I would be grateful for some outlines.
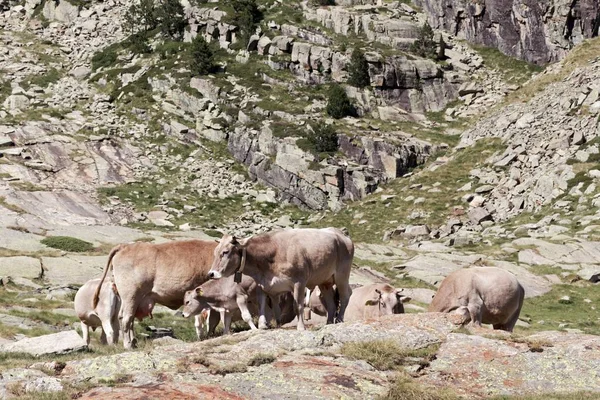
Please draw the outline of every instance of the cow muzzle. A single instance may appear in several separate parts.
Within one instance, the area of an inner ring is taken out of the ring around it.
[[[187,318],[191,315],[189,313],[185,312],[182,313],[183,318]]]
[[[217,271],[212,270],[208,272],[208,278],[211,279],[218,279],[222,278],[222,274],[221,273]]]

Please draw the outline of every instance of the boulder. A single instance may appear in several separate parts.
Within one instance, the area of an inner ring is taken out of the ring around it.
[[[65,354],[83,350],[87,348],[85,341],[79,336],[79,334],[74,330],[53,334],[23,339],[14,343],[1,345],[0,351],[11,353],[26,353],[36,356],[58,354]]]

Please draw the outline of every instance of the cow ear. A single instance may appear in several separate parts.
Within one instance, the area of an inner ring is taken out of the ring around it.
[[[231,240],[231,244],[233,245],[237,245],[239,243],[237,238],[234,236],[232,236]]]
[[[370,299],[365,302],[365,305],[370,306],[378,305],[379,301],[378,297],[377,299]]]
[[[250,238],[244,238],[246,239],[241,239],[237,240],[237,242],[238,246],[242,247],[242,248],[247,246],[247,244]]]
[[[399,299],[401,303],[406,303],[411,301],[412,300],[411,297],[407,296],[399,296]]]
[[[195,289],[195,291],[196,295],[201,296],[202,294],[202,289],[199,287]]]

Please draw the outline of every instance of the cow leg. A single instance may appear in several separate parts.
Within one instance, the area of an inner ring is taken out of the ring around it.
[[[232,319],[232,313],[228,310],[223,312],[222,311],[223,329],[223,334],[225,335],[229,335],[230,333],[230,327]]]
[[[114,334],[112,325],[112,321],[104,319],[103,321],[102,319],[102,331],[101,340],[103,344],[113,344],[113,340]]]
[[[253,331],[257,329],[253,321],[252,320],[252,316],[249,310],[248,311],[247,300],[247,296],[245,295],[238,295],[236,301],[241,312],[242,318],[250,327]]]
[[[335,317],[337,309],[337,305],[335,301],[335,295],[334,291],[333,286],[328,284],[329,285],[318,285],[321,292],[320,298],[325,306],[327,311],[327,324],[333,324]]]
[[[339,312],[336,318],[336,323],[343,322],[346,308],[349,302],[350,297],[352,293],[352,289],[350,287],[347,279],[342,279],[338,281],[338,276],[336,273],[336,286],[339,296],[340,305],[339,306]],[[335,293],[333,293],[333,294],[335,298]],[[335,305],[335,299],[334,302]]]
[[[202,313],[199,314],[195,316],[194,324],[198,340],[201,340],[202,336],[202,330],[204,323]]]
[[[214,310],[210,309],[212,310],[209,310],[207,333],[210,337],[215,335],[215,330],[217,326],[222,319],[222,313],[219,313]]]
[[[113,344],[115,345],[118,343],[120,327],[119,325],[119,321],[117,316],[115,312],[110,322],[112,331],[112,337],[108,337],[108,340],[109,344]]]
[[[134,328],[134,319],[135,315],[138,305],[136,301],[132,298],[128,299],[122,298],[122,302],[120,314],[121,323],[121,327],[123,334],[123,344],[125,349],[131,349],[137,347],[137,341],[135,337]]]
[[[305,330],[304,317],[304,304],[305,290],[306,288],[304,283],[298,282],[294,284],[294,294],[293,292],[294,300],[294,308],[295,308],[298,321],[297,326],[297,330]]]
[[[259,307],[259,320],[258,329],[268,329],[268,326],[266,318],[266,303],[267,297],[264,291],[259,287],[257,287],[256,292],[257,300]]]
[[[273,316],[276,322],[278,328],[281,324],[281,309],[279,304],[280,300],[280,294],[276,294],[278,295],[271,296],[271,308]]]
[[[90,342],[89,327],[85,322],[81,321],[81,327],[83,338],[87,345],[89,346]]]
[[[107,345],[107,335],[105,329],[104,331],[104,327],[102,327],[101,330],[100,343],[103,345]]]

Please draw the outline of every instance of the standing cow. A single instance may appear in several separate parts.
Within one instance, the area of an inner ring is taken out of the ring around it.
[[[136,342],[133,329],[134,318],[142,319],[150,315],[155,303],[162,304],[174,310],[182,306],[185,292],[198,286],[208,279],[208,272],[212,264],[214,250],[217,245],[215,241],[187,240],[159,244],[139,243],[119,245],[112,249],[101,281],[103,282],[109,270],[112,266],[115,282],[122,302],[119,317],[123,334],[123,341],[125,349],[135,347]],[[95,308],[99,299],[101,286],[99,286],[94,296],[93,304]]]
[[[483,323],[492,324],[493,328],[512,332],[522,308],[524,297],[524,289],[513,274],[505,270],[494,267],[473,267],[454,271],[443,280],[429,307],[430,312],[455,312],[464,315],[464,323],[471,321],[472,324],[479,326]]]
[[[102,291],[98,302],[92,308],[92,301],[96,290],[101,282],[101,278],[88,280],[77,292],[74,299],[74,306],[77,316],[80,320],[83,337],[88,346],[90,342],[89,327],[95,331],[100,326],[102,330],[101,339],[101,344],[117,344],[119,335],[119,325],[118,314],[120,306],[120,299],[113,280],[107,280],[102,283]]]
[[[348,285],[354,250],[353,242],[339,230],[334,228],[323,229],[293,229],[276,231],[239,240],[226,234],[215,249],[213,265],[209,274],[209,278],[216,279],[243,272],[253,278],[262,290],[258,292],[259,308],[259,329],[267,329],[265,313],[266,303],[265,292],[271,295],[277,295],[291,290],[294,298],[294,309],[298,318],[297,330],[305,330],[303,316],[305,289],[319,286],[323,294],[327,308],[327,323],[334,323],[336,308],[332,284],[336,284],[340,299],[340,308],[337,320],[343,321],[345,310],[352,291]]]

